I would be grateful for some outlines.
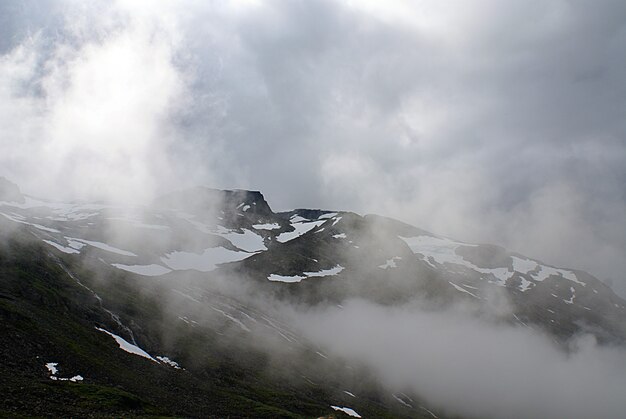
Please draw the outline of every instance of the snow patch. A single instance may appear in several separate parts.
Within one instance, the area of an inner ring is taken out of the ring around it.
[[[411,405],[399,397],[394,394],[391,395],[395,398],[393,399],[395,399],[402,404],[407,407],[412,408],[412,405]]]
[[[263,230],[272,230],[279,229],[282,227],[277,223],[266,223],[264,224],[256,224],[252,226],[254,228],[258,230],[260,229]]]
[[[382,269],[397,268],[397,266],[395,262],[397,260],[401,260],[402,258],[398,256],[395,256],[390,259],[389,259],[382,265],[377,266]]]
[[[158,276],[166,274],[172,271],[171,270],[162,266],[157,264],[143,265],[133,265],[115,264],[111,265],[117,268],[140,275],[147,276]]]
[[[570,287],[571,297],[569,300],[562,300],[566,303],[569,304],[573,304],[575,297],[575,289],[572,287]]]
[[[267,278],[268,280],[277,282],[294,283],[300,282],[301,280],[307,278],[304,276],[286,276],[274,274],[270,274]]]
[[[511,258],[513,263],[513,269],[518,272],[524,274],[528,274],[533,271],[534,271],[539,267],[538,263],[529,259],[522,259],[513,255]]]
[[[211,305],[208,306],[215,311],[220,313],[227,318],[236,324],[243,330],[247,332],[251,331],[242,321],[234,317],[228,313]]]
[[[178,251],[166,254],[165,256],[161,257],[161,261],[168,267],[173,270],[196,270],[202,272],[209,272],[215,270],[219,264],[238,261],[242,260],[252,255],[251,253],[235,251],[219,247],[205,249],[201,254]]]
[[[484,268],[480,268],[465,259],[456,253],[456,249],[461,246],[476,246],[453,241],[449,239],[430,236],[418,236],[416,237],[399,237],[405,241],[413,253],[422,255],[425,259],[424,260],[432,266],[429,260],[430,257],[437,263],[442,265],[447,263],[464,266],[477,272],[485,274],[491,275],[496,279],[488,281],[504,287],[511,273],[508,268],[496,268],[492,269]]]
[[[57,370],[58,363],[46,363],[45,365],[51,374],[52,375],[56,375],[58,371],[58,368]]]
[[[292,283],[299,282],[304,279],[312,277],[319,277],[334,276],[342,272],[345,268],[340,265],[336,265],[335,267],[328,269],[318,271],[314,272],[304,272],[300,275],[289,276],[285,276],[276,274],[270,274],[267,279],[271,281],[285,282]]]
[[[587,285],[580,281],[573,272],[542,265],[532,260],[511,256],[513,272],[508,267],[488,268],[480,268],[456,253],[457,248],[461,246],[470,246],[475,247],[479,245],[461,243],[445,238],[423,235],[415,237],[400,237],[415,254],[421,255],[426,263],[435,268],[431,261],[432,260],[441,265],[448,263],[463,266],[479,273],[491,275],[496,279],[488,281],[500,286],[506,286],[506,282],[517,272],[530,276],[535,281],[542,281],[553,275],[560,276],[583,286]],[[519,290],[526,291],[534,286],[532,282],[522,278]]]
[[[461,292],[468,294],[477,299],[479,299],[481,298],[474,294],[460,286],[450,281],[448,281],[455,289]]]
[[[303,235],[315,228],[323,224],[326,221],[301,222],[296,223],[292,221],[292,226],[295,230],[290,232],[286,232],[282,233],[276,237],[276,240],[282,243],[287,242]]]
[[[303,274],[307,277],[318,277],[333,276],[338,274],[344,270],[343,266],[338,265],[334,267],[329,269],[328,269],[315,272],[303,272]]]
[[[29,225],[34,227],[43,231],[55,233],[60,233],[60,231],[55,229],[43,226],[39,224],[31,223],[22,220],[23,218],[24,217],[17,218],[4,213],[0,212],[0,215],[2,215],[8,219],[14,222],[26,225]]]
[[[68,238],[75,242],[80,242],[105,251],[121,255],[126,256],[136,257],[137,255],[129,251],[123,250],[109,245],[104,243],[75,238]]]
[[[318,220],[327,219],[329,219],[337,216],[339,214],[335,212],[330,212],[332,213],[327,213],[322,215],[318,217]]]
[[[298,223],[310,221],[310,220],[305,218],[298,215],[294,215],[290,218],[290,222],[293,223]]]
[[[76,375],[70,378],[65,378],[59,377],[56,375],[58,372],[58,368],[57,370],[58,363],[46,363],[45,365],[46,367],[50,373],[50,379],[56,381],[66,381],[77,382],[82,381],[85,379],[80,375]]]
[[[347,407],[333,406],[331,404],[331,408],[332,408],[336,411],[341,411],[352,417],[361,418],[361,417],[356,411],[352,409]]]
[[[521,284],[520,285],[518,288],[520,291],[524,292],[526,291],[535,285],[535,284],[522,277],[520,277]]]
[[[176,362],[172,360],[166,356],[157,356],[156,358],[163,363],[172,367],[176,369],[181,369],[180,365]]]
[[[541,265],[540,270],[536,274],[532,274],[533,278],[538,281],[543,281],[552,276],[560,276],[564,278],[580,284],[586,287],[586,284],[579,281],[573,272],[544,265]]]
[[[81,253],[77,250],[71,247],[66,247],[52,241],[43,239],[43,242],[50,245],[54,247],[60,251],[69,254],[78,254]]]
[[[110,332],[104,329],[96,327],[97,330],[107,334],[114,338],[117,343],[121,349],[129,353],[137,355],[148,359],[154,362],[158,363],[159,362],[147,353],[147,352],[135,345],[130,343],[121,337]]]
[[[259,235],[248,229],[243,229],[243,233],[240,233],[232,231],[219,231],[215,233],[228,240],[236,247],[247,252],[255,252],[267,250],[264,244],[263,238]]]

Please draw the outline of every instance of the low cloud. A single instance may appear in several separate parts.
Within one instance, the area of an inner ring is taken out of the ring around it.
[[[343,307],[301,312],[294,316],[301,331],[331,354],[359,361],[372,368],[390,389],[415,391],[429,405],[451,415],[480,418],[587,418],[591,417],[620,418],[624,414],[623,389],[626,385],[626,353],[623,348],[599,347],[592,336],[586,334],[572,341],[570,353],[563,352],[549,337],[527,327],[516,327],[484,321],[463,308],[442,311],[428,311],[417,306],[389,307],[359,300],[343,302]]]

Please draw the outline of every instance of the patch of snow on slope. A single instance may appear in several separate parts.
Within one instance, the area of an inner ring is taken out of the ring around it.
[[[96,329],[109,335],[114,338],[117,343],[121,349],[129,353],[144,357],[154,362],[158,363],[158,361],[151,356],[145,351],[137,346],[130,343],[121,337],[110,332],[104,329],[96,327]]]
[[[313,229],[323,224],[326,221],[322,220],[321,221],[307,222],[300,222],[294,223],[292,220],[292,225],[295,230],[290,232],[286,232],[282,233],[276,237],[276,240],[282,243],[287,242],[303,235]]]
[[[341,411],[352,417],[361,418],[361,417],[356,411],[352,409],[347,407],[333,406],[330,407],[337,411]]]
[[[101,210],[112,207],[100,204],[87,204],[65,203],[51,202],[38,200],[27,196],[25,196],[25,202],[22,204],[13,204],[10,205],[22,209],[45,208],[51,211],[52,215],[45,218],[57,221],[77,221],[84,220],[99,215]]]
[[[215,233],[223,237],[228,240],[236,247],[245,251],[251,252],[255,252],[267,250],[264,244],[263,239],[261,236],[247,229],[243,229],[243,233],[238,233],[233,231],[229,231],[225,232],[219,231]]]
[[[450,263],[463,266],[480,273],[492,275],[496,279],[488,281],[504,287],[506,283],[511,273],[508,268],[497,268],[491,269],[479,267],[466,260],[455,252],[459,246],[476,246],[453,241],[449,239],[430,236],[418,236],[416,237],[400,237],[409,247],[414,253],[423,255],[426,259],[431,258],[436,262],[440,264]]]
[[[263,230],[272,230],[279,229],[282,227],[277,223],[266,223],[264,224],[256,224],[252,226],[254,228],[258,230],[260,229]]]
[[[68,239],[76,242],[80,242],[105,251],[122,255],[136,257],[137,255],[129,251],[123,250],[109,245],[104,243],[75,238],[68,238]]]
[[[535,280],[539,281],[543,281],[551,276],[560,276],[564,278],[579,284],[586,287],[586,284],[580,281],[573,272],[544,265],[541,265],[541,268],[538,273],[532,275]]]
[[[58,371],[58,369],[56,368],[58,365],[58,363],[46,363],[45,365],[51,374],[52,375],[56,375]]]
[[[332,268],[314,272],[304,272],[300,275],[289,276],[285,276],[276,274],[270,274],[267,278],[271,281],[292,283],[299,282],[304,279],[312,277],[319,277],[334,276],[338,274],[344,270],[344,267],[340,265],[336,265],[336,266]]]
[[[524,292],[536,285],[534,283],[529,281],[522,277],[520,277],[521,284],[520,285],[518,288],[520,291]]]
[[[344,270],[344,267],[338,265],[334,267],[329,269],[328,269],[315,272],[303,272],[303,274],[307,277],[318,277],[333,276],[338,274]]]
[[[426,408],[422,406],[418,406],[421,407],[419,408],[425,411],[430,414],[433,418],[438,419],[438,415],[437,417],[433,412]]]
[[[83,248],[87,244],[80,242],[79,242],[67,237],[64,238],[68,241],[68,246],[74,249],[79,250]]]
[[[441,264],[449,263],[467,266],[468,262],[466,261],[460,256],[456,254],[455,249],[464,244],[445,238],[441,238],[429,236],[418,236],[416,237],[399,237],[404,241],[405,241],[413,253],[424,255],[423,256],[432,258],[436,263]]]
[[[397,396],[394,394],[391,395],[399,402],[407,407],[412,408],[412,405],[411,405],[405,401],[401,398]]]
[[[452,282],[448,281],[455,289],[461,292],[468,294],[473,297],[477,299],[479,299],[481,298],[474,294],[460,286]]]
[[[202,272],[207,272],[212,271],[217,268],[217,265],[225,263],[239,261],[252,255],[246,252],[240,252],[218,247],[205,249],[201,254],[188,252],[176,251],[161,257],[161,261],[168,267],[173,270],[196,270]]]
[[[227,318],[237,325],[243,330],[247,332],[251,331],[242,321],[236,318],[228,313],[209,304],[209,307],[215,311],[220,313]]]
[[[513,264],[513,273],[508,267],[498,268],[481,268],[466,260],[455,252],[459,246],[478,246],[453,241],[449,239],[423,235],[415,237],[400,237],[410,248],[415,254],[422,255],[425,261],[431,265],[430,258],[439,264],[449,263],[464,266],[470,269],[483,274],[493,275],[496,279],[488,281],[504,287],[507,280],[511,278],[514,272],[530,275],[535,281],[542,281],[553,275],[559,276],[579,284],[585,286],[583,282],[579,281],[573,272],[538,264],[537,262],[527,259],[522,259],[515,256],[511,257]],[[519,289],[522,291],[526,291],[531,288],[534,284],[522,277]]]
[[[336,234],[332,236],[332,237],[336,239],[341,239],[339,238],[343,239],[347,237],[345,233],[338,233],[340,234]]]
[[[58,368],[57,370],[58,363],[46,363],[45,365],[51,374],[49,378],[52,380],[57,381],[66,381],[77,382],[82,381],[85,379],[80,375],[76,375],[70,378],[65,378],[59,377],[56,375],[58,372]]]
[[[333,218],[334,217],[338,215],[338,213],[334,212],[330,213],[327,213],[322,215],[318,217],[318,220],[327,219]]]
[[[176,369],[181,369],[180,365],[176,362],[172,360],[166,356],[157,356],[156,358],[163,363],[172,367]]]
[[[356,398],[356,396],[352,393],[348,391],[345,390],[342,392],[354,398]]]
[[[566,303],[569,304],[573,304],[575,297],[575,289],[572,287],[570,287],[571,297],[569,300],[562,300]]]
[[[397,260],[401,260],[402,258],[398,256],[395,256],[390,259],[387,260],[385,264],[377,266],[382,269],[397,268],[397,266],[395,262]]]
[[[162,266],[157,264],[143,265],[133,265],[115,264],[111,265],[117,268],[140,275],[147,276],[158,276],[166,274],[172,271],[171,270]]]
[[[515,256],[512,256],[514,270],[524,274],[530,274],[532,278],[539,282],[543,281],[552,275],[561,276],[566,279],[586,287],[586,284],[580,281],[573,272],[567,270],[550,267],[545,265],[541,265],[535,261],[527,259],[521,259]],[[531,286],[525,283],[529,281],[523,280],[522,288],[526,285],[526,288],[521,290],[524,291]]]
[[[271,281],[279,282],[294,283],[299,282],[307,277],[303,276],[286,276],[274,274],[270,274],[267,279]]]
[[[55,233],[60,233],[60,231],[55,229],[43,226],[39,224],[31,223],[22,220],[22,219],[11,216],[7,214],[3,213],[0,212],[0,215],[2,215],[8,219],[14,222],[26,225],[29,225],[34,227],[43,231]]]
[[[534,271],[539,267],[538,263],[532,260],[528,259],[522,259],[513,255],[511,258],[513,263],[513,269],[518,272],[524,274],[528,274],[533,271]]]
[[[43,239],[43,242],[50,245],[54,247],[60,251],[69,254],[79,254],[80,252],[74,248],[68,247],[63,246],[55,242],[48,240]]]

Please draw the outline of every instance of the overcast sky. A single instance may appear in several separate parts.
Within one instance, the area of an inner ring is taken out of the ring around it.
[[[543,0],[307,1],[95,1],[4,0],[0,6],[0,173],[20,184],[25,192],[41,196],[88,197],[138,197],[191,185],[261,190],[275,210],[318,207],[388,215],[459,240],[497,243],[549,263],[588,270],[626,296],[626,3],[622,1]]]

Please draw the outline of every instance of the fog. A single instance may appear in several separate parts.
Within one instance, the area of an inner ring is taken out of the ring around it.
[[[626,351],[621,347],[600,347],[591,335],[583,335],[571,341],[571,352],[567,353],[557,346],[550,337],[528,327],[499,324],[476,317],[466,306],[440,311],[425,310],[418,304],[396,307],[388,307],[361,300],[343,302],[343,309],[335,307],[308,311],[295,315],[298,325],[308,338],[324,347],[330,354],[359,360],[374,368],[391,389],[402,391],[412,390],[428,401],[430,406],[448,414],[479,418],[587,418],[592,417],[619,418],[624,416],[623,390],[626,385]]]
[[[197,185],[261,190],[275,211],[306,207],[382,214],[455,239],[497,244],[553,265],[587,270],[626,296],[626,77],[626,6],[622,1],[564,2],[478,0],[461,5],[448,1],[315,1],[251,1],[229,2],[175,1],[8,1],[0,3],[0,175],[14,181],[29,195],[60,200],[85,199],[139,205],[165,193]],[[411,389],[442,412],[477,417],[623,417],[626,366],[624,349],[598,345],[590,335],[578,336],[566,352],[540,331],[497,321],[506,304],[490,317],[466,307],[432,311],[419,303],[388,308],[366,300],[345,301],[340,308],[290,306],[266,296],[260,301],[255,288],[223,277],[215,287],[292,322],[297,331],[335,356],[357,359],[376,372],[390,389]],[[201,237],[171,237],[149,241],[154,248],[172,250],[172,243],[200,249],[207,244]],[[142,240],[120,226],[104,231],[113,242],[138,243]],[[171,301],[170,310],[178,310],[179,302]],[[278,348],[266,343],[269,353]]]

